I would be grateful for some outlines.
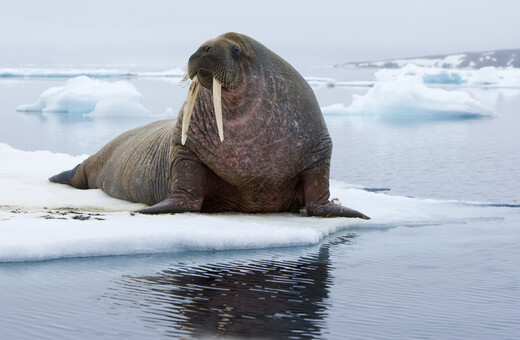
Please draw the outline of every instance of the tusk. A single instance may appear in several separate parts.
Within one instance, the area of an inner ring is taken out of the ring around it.
[[[222,142],[224,141],[223,128],[222,110],[221,95],[221,84],[217,79],[213,77],[213,99],[216,119],[218,131],[221,143]]]
[[[182,131],[181,140],[183,146],[187,139],[188,132],[190,120],[193,112],[195,102],[197,98],[200,89],[200,85],[198,81],[197,76],[195,76],[190,86],[189,90],[188,95],[184,104],[183,111]]]

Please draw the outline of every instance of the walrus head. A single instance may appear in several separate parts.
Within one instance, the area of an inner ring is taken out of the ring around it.
[[[197,78],[201,85],[207,88],[211,88],[213,83],[214,78],[225,88],[233,87],[233,84],[239,81],[240,72],[234,66],[240,58],[244,57],[245,47],[240,39],[238,39],[238,35],[227,34],[208,41],[201,45],[197,51],[190,56],[188,64],[188,75],[190,79]]]
[[[182,144],[185,144],[188,132],[189,124],[197,96],[201,86],[213,91],[213,102],[220,141],[224,140],[222,112],[222,87],[226,90],[231,90],[241,83],[243,74],[239,65],[240,59],[248,57],[247,47],[241,38],[241,35],[233,33],[228,33],[208,41],[201,45],[197,51],[189,57],[187,75],[192,81],[184,107],[184,113],[182,125]]]

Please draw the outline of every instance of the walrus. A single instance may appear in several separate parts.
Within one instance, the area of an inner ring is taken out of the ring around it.
[[[227,33],[204,43],[189,59],[186,80],[192,79],[187,98],[176,119],[157,121],[121,134],[79,165],[50,178],[51,182],[67,184],[80,189],[101,189],[108,194],[117,198],[150,205],[136,212],[147,214],[197,212],[209,213],[226,212],[260,213],[283,212],[298,212],[304,208],[308,216],[369,218],[360,212],[329,201],[329,174],[332,144],[323,116],[311,87],[291,65],[260,43],[245,35],[234,33]]]

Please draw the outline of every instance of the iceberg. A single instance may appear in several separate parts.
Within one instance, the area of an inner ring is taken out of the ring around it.
[[[470,96],[466,91],[450,91],[425,86],[421,79],[417,77],[404,77],[391,81],[380,81],[363,96],[354,95],[352,104],[343,112],[348,114],[365,115],[375,115],[381,118],[390,119],[407,119],[411,120],[432,119],[451,119],[489,117],[493,115],[493,111]]]
[[[63,86],[53,87],[43,92],[35,103],[17,106],[17,111],[30,112],[80,114],[88,114],[99,116],[147,115],[151,113],[140,102],[142,96],[133,85],[126,81],[122,80],[113,82],[97,79],[93,79],[86,76],[82,76],[70,79]]]
[[[417,226],[444,223],[465,223],[469,221],[489,221],[488,212],[480,206],[461,208],[460,202],[424,200],[388,195],[360,189],[342,182],[331,181],[331,195],[354,208],[367,212],[373,219],[369,221],[344,218],[319,218],[287,213],[271,214],[209,214],[191,213],[171,215],[143,215],[130,213],[144,205],[120,200],[109,196],[100,190],[80,190],[64,185],[52,183],[47,180],[49,176],[76,165],[88,156],[73,156],[46,151],[22,152],[0,142],[0,157],[3,165],[0,169],[0,262],[38,261],[65,258],[174,252],[239,250],[316,245],[327,236],[340,230],[366,228],[390,228],[398,226]]]

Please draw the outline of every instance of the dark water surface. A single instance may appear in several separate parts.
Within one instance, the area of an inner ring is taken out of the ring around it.
[[[518,208],[520,153],[518,130],[520,126],[520,89],[467,89],[472,96],[500,114],[492,119],[412,122],[397,121],[391,122],[361,117],[330,116],[326,118],[334,144],[331,174],[334,179],[371,188],[389,188],[388,194],[455,201],[442,207],[436,223],[420,225],[381,224],[367,229],[350,229],[337,232],[315,246],[251,251],[203,252],[74,259],[27,263],[0,263],[0,339],[133,339],[203,337],[292,339],[520,339],[520,212]],[[64,80],[0,80],[0,141],[23,150],[48,150],[73,154],[91,154],[119,133],[157,119],[169,106],[177,112],[188,90],[173,81],[129,79],[144,96],[142,104],[157,116],[122,119],[16,113],[15,106],[34,102],[42,92],[52,86],[62,85]],[[321,105],[350,104],[353,94],[364,94],[368,88],[323,87],[315,90]],[[305,75],[332,77],[338,80],[370,80],[370,72],[349,74],[344,71],[314,69]],[[475,208],[490,218],[457,219],[462,201],[476,201],[486,203]]]
[[[0,321],[3,337],[26,339],[156,338],[207,337],[290,339],[418,339],[514,339],[520,335],[520,324],[518,319],[520,283],[518,239],[520,235],[519,228],[511,223],[495,221],[470,225],[448,224],[442,226],[382,228],[370,231],[354,230],[340,232],[316,246],[256,251],[172,254],[63,260],[38,263],[0,264],[2,307]]]

